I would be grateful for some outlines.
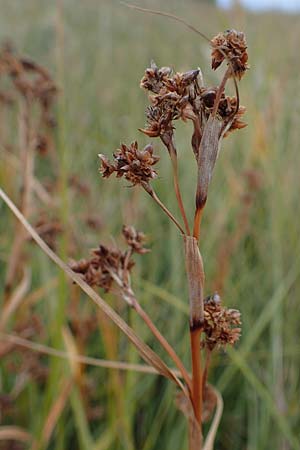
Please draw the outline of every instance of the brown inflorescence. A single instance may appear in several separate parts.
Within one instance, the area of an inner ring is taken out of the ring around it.
[[[114,158],[114,162],[110,162],[104,155],[100,154],[99,155],[101,162],[100,172],[104,178],[107,178],[115,172],[118,178],[123,177],[134,185],[138,184],[147,183],[156,177],[157,173],[152,167],[158,162],[159,157],[153,154],[154,150],[151,144],[147,145],[143,150],[138,150],[138,143],[135,141],[129,146],[122,144],[120,148],[113,154]]]
[[[90,258],[71,262],[70,266],[73,271],[82,275],[83,279],[91,286],[97,286],[103,288],[107,293],[113,289],[128,289],[129,285],[129,275],[135,263],[132,258],[133,252],[143,254],[150,251],[142,246],[146,236],[141,232],[136,231],[133,226],[123,226],[123,236],[128,246],[124,251],[115,246],[110,247],[100,244],[98,248],[94,249]]]
[[[195,155],[198,156],[201,140],[205,126],[213,110],[217,96],[219,87],[206,87],[202,86],[202,79],[200,73],[200,69],[191,70],[183,73],[174,73],[171,68],[165,67],[159,69],[153,61],[150,68],[146,69],[144,76],[139,85],[150,92],[149,96],[150,104],[146,111],[147,124],[145,128],[139,130],[150,137],[160,137],[164,144],[169,144],[174,135],[174,121],[180,119],[184,121],[188,120],[192,120],[194,127],[194,134],[192,138],[192,144]],[[217,110],[217,117],[223,122],[224,137],[228,136],[228,132],[245,127],[247,124],[241,121],[241,117],[245,112],[245,108],[238,105],[237,97],[232,97],[226,96],[223,91],[221,96]]]
[[[234,345],[239,339],[241,332],[241,315],[239,311],[235,309],[229,309],[223,306],[222,307],[221,298],[216,293],[214,295],[207,297],[204,302],[204,323],[203,330],[205,334],[205,338],[202,342],[202,346],[212,350],[217,347],[221,347],[227,345]]]
[[[174,73],[171,68],[165,67],[159,69],[152,60],[150,68],[146,69],[145,74],[141,81],[141,87],[151,92],[149,99],[151,104],[147,109],[146,113],[147,121],[147,127],[139,130],[151,137],[161,137],[164,142],[165,135],[172,134],[174,128],[172,121],[179,119],[185,120],[194,118],[194,113],[190,103],[190,100],[195,98],[196,94],[199,90],[199,87],[197,79],[199,74],[199,69],[193,70],[183,73]]]
[[[141,254],[148,253],[150,250],[142,246],[146,240],[146,237],[144,233],[136,230],[133,226],[128,226],[124,225],[122,231],[124,237],[128,245],[132,250],[133,252]]]
[[[215,70],[220,66],[225,59],[227,59],[228,63],[230,62],[232,68],[235,76],[240,80],[244,74],[249,67],[247,63],[248,59],[247,46],[245,34],[232,29],[233,30],[228,30],[222,33],[220,33],[211,40],[212,48],[212,69]]]

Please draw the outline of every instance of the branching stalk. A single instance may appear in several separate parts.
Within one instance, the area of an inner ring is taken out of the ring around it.
[[[157,195],[153,189],[149,184],[142,184],[143,187],[146,191],[160,207],[165,213],[173,222],[177,227],[180,230],[181,234],[185,235],[185,231],[184,230],[177,220],[164,204],[162,202]]]
[[[119,287],[120,289],[120,295],[136,312],[144,322],[158,341],[168,354],[175,364],[179,370],[183,379],[186,383],[190,393],[192,388],[190,375],[188,373],[183,363],[173,348],[166,339],[161,333],[151,319],[147,313],[142,307],[136,298],[135,295],[130,286],[124,286],[124,283],[120,277],[108,268],[107,269]]]
[[[157,328],[149,316],[139,303],[137,301],[133,303],[133,307],[137,313],[143,320],[148,327],[159,342],[169,355],[182,375],[182,377],[187,385],[191,394],[192,388],[191,379],[188,373],[181,360],[173,348]]]
[[[178,170],[178,166],[177,151],[173,140],[173,136],[169,134],[160,136],[162,141],[166,147],[169,153],[172,165],[173,175],[173,180],[175,193],[180,212],[183,219],[186,232],[187,235],[190,235],[190,231],[188,222],[184,206],[182,199],[179,183]]]

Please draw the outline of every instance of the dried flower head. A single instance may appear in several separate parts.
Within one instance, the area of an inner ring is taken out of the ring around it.
[[[125,257],[121,251],[117,248],[108,247],[100,244],[97,249],[92,250],[92,257],[88,259],[83,259],[77,262],[75,261],[70,263],[71,269],[75,272],[81,274],[86,283],[92,286],[97,286],[102,288],[107,292],[111,290],[114,280],[114,274],[120,273],[123,269]],[[127,270],[130,270],[134,264],[131,260],[127,265]]]
[[[143,245],[146,239],[146,237],[144,233],[136,230],[133,226],[125,226],[124,224],[122,231],[124,237],[128,245],[132,250],[132,251],[136,253],[143,254],[149,252],[149,249],[143,247]]]
[[[240,104],[237,111],[237,99],[234,95],[233,97],[223,95],[221,99],[219,105],[218,112],[221,118],[224,120],[225,126],[228,124],[229,128],[227,126],[224,137],[228,136],[230,132],[240,129],[244,128],[248,125],[242,119],[246,111],[246,108]]]
[[[104,155],[100,154],[99,155],[101,162],[100,172],[105,179],[115,172],[118,178],[123,177],[134,185],[138,184],[147,183],[152,179],[153,179],[158,175],[152,166],[158,162],[159,157],[153,154],[154,150],[151,144],[147,145],[143,150],[138,150],[138,144],[135,140],[130,146],[121,143],[121,148],[114,153],[114,161],[111,163]]]
[[[245,115],[246,109],[243,105],[239,106],[238,112],[236,113],[230,126],[228,130],[225,134],[224,137],[228,136],[229,133],[239,129],[245,128],[247,125],[247,123],[242,120],[244,113]]]
[[[227,30],[226,32],[220,33],[211,40],[212,48],[213,46],[211,57],[212,55],[212,69],[215,70],[222,64],[226,57],[230,60],[234,73],[238,79],[241,79],[245,72],[249,67],[247,63],[248,59],[247,46],[245,35],[243,32],[239,32],[235,30]]]
[[[122,250],[115,246],[110,247],[100,244],[98,248],[94,249],[90,258],[71,262],[70,266],[73,271],[80,274],[89,286],[97,286],[102,288],[107,292],[112,291],[119,294],[129,302],[128,296],[132,292],[130,286],[130,273],[135,263],[132,258],[132,253],[144,254],[150,251],[142,246],[145,239],[144,233],[137,231],[133,226],[124,226],[122,232],[128,247],[126,250]]]
[[[150,68],[147,68],[143,77],[140,83],[140,86],[145,89],[158,94],[161,92],[168,78],[172,72],[172,68],[166,67],[158,68],[155,62],[152,59],[151,63]]]
[[[175,73],[169,68],[164,68],[158,69],[156,64],[154,68],[153,63],[150,69],[146,69],[145,73],[140,86],[153,93],[149,97],[151,106],[146,109],[147,125],[146,129],[139,130],[151,137],[160,137],[165,144],[170,142],[174,128],[173,121],[181,118],[184,120],[190,119],[194,120],[196,118],[192,102],[199,90],[198,81],[199,69],[189,71],[182,73]]]
[[[157,137],[167,135],[173,133],[173,128],[172,121],[174,117],[172,109],[170,105],[166,105],[166,103],[162,103],[158,106],[149,106],[146,111],[147,125],[146,129],[138,129],[149,137]]]
[[[228,344],[232,345],[239,340],[241,329],[239,326],[241,325],[240,311],[233,309],[229,309],[222,306],[220,297],[216,293],[214,295],[207,297],[204,302],[204,327],[205,337],[202,345],[206,347],[210,350],[212,350],[216,347],[224,346]]]

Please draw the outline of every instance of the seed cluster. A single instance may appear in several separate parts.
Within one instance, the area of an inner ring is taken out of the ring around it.
[[[103,288],[107,293],[115,288],[128,288],[129,284],[129,279],[130,273],[135,263],[132,258],[133,253],[145,254],[150,250],[143,247],[146,238],[144,233],[137,231],[133,226],[124,226],[122,232],[128,247],[126,250],[122,250],[115,246],[110,247],[100,244],[98,248],[94,249],[90,258],[71,262],[70,266],[73,271],[82,275],[83,279],[91,286],[97,286]]]
[[[151,137],[160,137],[163,143],[168,144],[173,136],[174,125],[173,120],[182,119],[183,121],[192,120],[194,127],[194,133],[192,139],[192,144],[194,152],[197,158],[205,125],[214,108],[218,91],[218,87],[204,87],[203,84],[200,69],[193,70],[183,73],[174,73],[172,69],[168,67],[158,68],[156,64],[152,62],[150,68],[146,69],[145,73],[140,84],[142,88],[150,91],[149,99],[151,104],[146,111],[147,124],[146,128],[139,130]],[[229,132],[245,127],[247,124],[242,121],[242,117],[246,111],[245,107],[238,105],[237,98],[228,96],[223,92],[220,97],[217,112],[217,116],[223,123],[222,129],[226,137]]]
[[[204,325],[203,329],[205,334],[205,337],[202,343],[202,346],[212,350],[217,347],[221,347],[227,345],[234,345],[239,339],[241,332],[241,315],[239,311],[235,309],[229,309],[223,306],[222,307],[221,298],[216,294],[206,298],[204,302]]]
[[[120,148],[113,154],[114,158],[114,162],[110,162],[104,155],[100,154],[99,155],[101,162],[100,172],[104,178],[108,178],[114,173],[116,173],[117,179],[123,177],[134,185],[143,183],[147,183],[152,179],[156,178],[157,174],[153,167],[158,162],[159,157],[153,154],[154,150],[151,144],[147,145],[143,150],[138,150],[138,143],[135,141],[129,146],[122,144]]]
[[[215,70],[220,66],[225,59],[227,59],[227,63],[231,62],[230,63],[235,76],[240,80],[244,74],[249,67],[247,63],[248,59],[247,46],[245,34],[232,29],[219,34],[213,38],[211,42],[213,47],[212,54],[212,69]]]

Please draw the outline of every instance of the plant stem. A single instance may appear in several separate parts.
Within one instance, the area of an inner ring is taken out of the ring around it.
[[[153,189],[149,184],[142,184],[143,187],[146,191],[154,200],[161,208],[166,214],[174,223],[183,235],[185,234],[185,231],[184,230],[177,220],[162,202],[157,195]]]
[[[231,75],[232,75],[232,71],[231,66],[229,66],[226,71],[218,89],[214,104],[214,106],[212,112],[212,116],[215,116],[218,110],[219,105],[221,97],[224,91],[226,83]]]
[[[190,334],[191,343],[192,365],[192,394],[194,410],[196,419],[201,428],[202,406],[202,368],[201,359],[200,344],[201,334],[202,328],[197,328],[195,329],[191,329]]]
[[[180,358],[178,356],[173,348],[157,328],[151,319],[146,312],[139,303],[135,300],[133,303],[133,307],[139,316],[143,319],[145,323],[172,359],[179,370],[184,380],[185,381],[190,392],[192,391],[192,386],[190,377]]]
[[[203,209],[205,208],[197,208],[195,214],[194,220],[193,235],[197,241],[199,241],[200,237],[201,219],[202,221]]]
[[[190,231],[189,226],[184,207],[183,203],[179,184],[178,173],[178,168],[177,157],[176,152],[170,152],[171,159],[173,171],[173,178],[175,193],[180,211],[183,219],[187,235],[190,235]]]
[[[183,379],[186,383],[189,391],[189,395],[191,394],[192,388],[190,375],[188,373],[181,360],[178,356],[173,348],[166,339],[157,328],[147,313],[142,307],[138,301],[133,291],[128,283],[128,277],[126,277],[126,280],[120,278],[118,275],[108,268],[107,269],[110,273],[112,277],[120,288],[120,295],[136,312],[148,327],[152,333],[154,335],[161,345],[169,355],[179,370]]]
[[[175,193],[180,212],[184,222],[186,233],[188,235],[190,235],[190,231],[188,222],[183,203],[179,184],[177,156],[177,152],[173,138],[173,132],[170,134],[166,134],[161,136],[161,140],[166,147],[170,156],[173,172],[173,180]]]

